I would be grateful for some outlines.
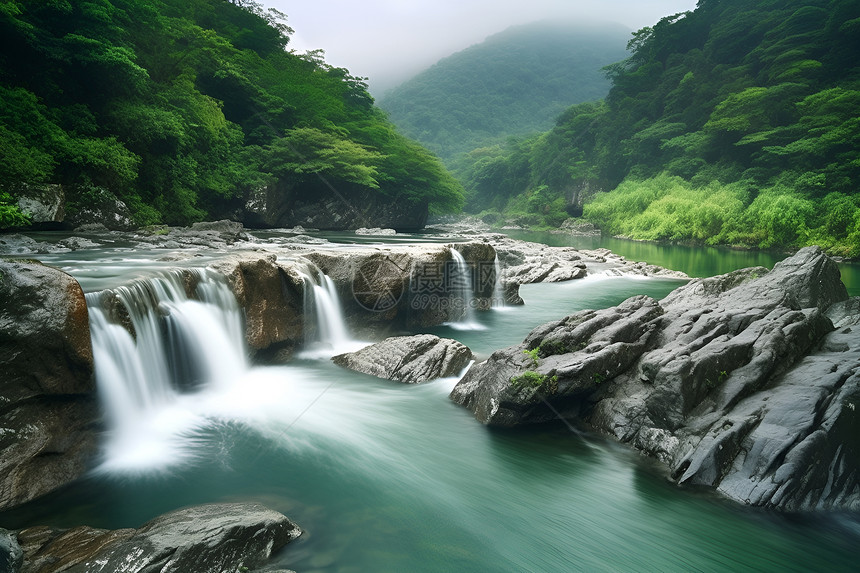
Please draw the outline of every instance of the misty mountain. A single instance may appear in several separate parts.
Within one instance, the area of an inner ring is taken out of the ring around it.
[[[418,140],[445,160],[449,160],[456,155],[513,135],[522,135],[549,129],[558,115],[572,104],[604,98],[609,91],[610,83],[601,68],[625,58],[630,31],[618,23],[587,24],[568,22],[542,21],[510,28],[443,60],[386,94],[378,103],[405,134]]]

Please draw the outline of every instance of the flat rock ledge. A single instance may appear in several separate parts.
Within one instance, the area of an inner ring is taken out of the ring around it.
[[[690,282],[659,301],[638,295],[611,309],[582,311],[532,330],[523,343],[494,353],[487,361],[473,366],[451,393],[450,399],[469,408],[483,424],[506,427],[544,422],[560,417],[583,423],[664,463],[676,483],[707,486],[740,503],[797,511],[826,509],[859,510],[860,502],[860,300],[849,299],[836,264],[816,247],[809,247],[776,265],[773,270],[754,268]]]
[[[137,529],[104,530],[83,526],[70,529],[56,529],[48,527],[34,527],[15,532],[0,531],[0,550],[9,549],[9,568],[2,571],[14,573],[201,573],[251,571],[265,564],[272,554],[301,535],[301,529],[283,515],[256,503],[228,503],[203,505],[178,510],[156,518]]]
[[[355,352],[338,355],[332,358],[333,362],[339,366],[381,378],[409,384],[423,383],[435,379],[458,375],[469,363],[473,358],[472,350],[457,341],[426,334],[411,336],[391,337]]]

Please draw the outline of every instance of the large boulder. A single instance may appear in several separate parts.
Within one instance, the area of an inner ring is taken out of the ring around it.
[[[465,368],[473,358],[471,350],[459,342],[451,339],[443,339],[433,335],[423,334],[411,336],[391,337],[355,352],[338,355],[332,358],[333,362],[340,366],[377,377],[411,384],[420,383],[439,378],[455,376]]]
[[[4,372],[0,382],[0,509],[15,506],[55,490],[78,478],[86,471],[89,460],[95,450],[95,425],[98,419],[87,307],[84,295],[78,283],[67,274],[34,261],[0,261],[0,363]]]
[[[282,361],[290,356],[294,347],[304,340],[304,281],[296,269],[289,264],[279,264],[275,255],[256,255],[232,255],[219,260],[213,267],[225,276],[230,287],[244,313],[246,338],[249,348],[262,358],[272,361]]]
[[[228,503],[204,505],[178,510],[156,518],[136,530],[126,529],[109,531],[85,527],[62,530],[45,527],[36,527],[18,531],[18,540],[24,554],[24,564],[21,573],[58,573],[63,570],[72,573],[138,573],[201,573],[242,571],[262,565],[275,552],[299,536],[302,531],[284,515],[254,503]]]
[[[825,507],[860,508],[860,443],[856,411],[860,365],[860,337],[850,312],[858,307],[848,299],[837,265],[818,248],[806,248],[768,271],[759,267],[690,282],[659,301],[637,296],[612,309],[584,311],[534,329],[522,344],[494,353],[488,361],[472,368],[452,392],[451,398],[473,410],[480,421],[491,425],[512,426],[546,421],[557,415],[577,419],[665,463],[675,480],[709,486],[740,502],[795,510]],[[843,326],[837,331],[825,313],[830,310]]]
[[[78,228],[93,225],[102,225],[112,231],[129,231],[137,227],[129,207],[115,195],[106,189],[99,187],[73,187],[67,190],[70,203],[66,211],[64,225],[70,228]]]
[[[57,184],[47,184],[43,185],[19,185],[12,189],[12,195],[17,198],[17,204],[20,210],[29,216],[32,223],[35,228],[47,229],[56,228],[64,221],[66,202],[63,187]]]

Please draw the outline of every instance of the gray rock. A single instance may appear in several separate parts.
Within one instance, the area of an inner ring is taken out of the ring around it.
[[[0,573],[20,573],[23,562],[23,551],[18,542],[17,535],[13,532],[0,528]]]
[[[95,449],[94,427],[98,419],[87,307],[84,295],[78,283],[69,275],[36,262],[0,261],[0,362],[3,372],[0,382],[0,509],[9,508],[50,492],[80,477]]]
[[[24,235],[16,234],[9,234],[5,235],[0,235],[0,253],[5,255],[30,254],[38,252],[42,245],[33,239]]]
[[[46,184],[44,185],[20,185],[11,192],[18,198],[18,206],[20,210],[29,216],[34,225],[62,223],[65,216],[65,194],[61,185],[55,184]]]
[[[603,311],[584,311],[534,329],[522,344],[494,353],[488,361],[472,368],[451,393],[451,399],[471,409],[482,423],[505,426],[542,422],[559,415],[585,423],[662,461],[676,481],[709,486],[740,502],[792,510],[825,508],[860,509],[860,449],[855,412],[859,396],[860,336],[855,300],[849,301],[836,264],[816,248],[806,248],[768,271],[762,268],[747,269],[712,278],[693,280],[658,302],[639,296]],[[840,322],[838,331],[825,313]]]
[[[587,236],[598,237],[601,235],[601,231],[596,226],[589,222],[580,219],[572,218],[568,218],[562,223],[558,229],[550,232],[557,234],[561,234],[579,236]]]
[[[108,190],[101,188],[86,189],[87,195],[91,197],[83,204],[79,204],[74,208],[70,207],[66,214],[64,222],[66,226],[73,228],[81,227],[85,225],[100,224],[113,231],[130,231],[137,227],[133,220],[131,212],[127,205]],[[70,192],[70,197],[74,195]]]
[[[299,226],[324,230],[353,230],[359,228],[393,228],[400,232],[422,230],[428,217],[428,205],[425,201],[413,202],[406,200],[394,201],[379,192],[364,190],[351,190],[347,195],[331,189],[323,188],[311,193],[297,189],[290,182],[283,181],[271,186],[254,191],[246,203],[241,219],[248,227],[287,228]]]
[[[392,337],[355,352],[338,355],[332,358],[335,364],[353,370],[382,378],[410,384],[420,383],[435,379],[457,375],[469,364],[473,357],[471,350],[457,341],[449,339],[443,339],[433,335],[424,334],[412,336]]]
[[[373,228],[365,228],[363,227],[355,230],[355,235],[364,235],[385,236],[389,236],[397,234],[396,230],[389,228],[381,228],[377,227]]]
[[[197,506],[172,512],[156,518],[136,530],[127,529],[111,531],[82,527],[66,530],[57,530],[45,527],[30,528],[19,532],[19,539],[25,553],[25,566],[21,573],[52,573],[62,571],[73,573],[121,572],[126,573],[203,573],[237,571],[244,567],[253,568],[262,565],[275,552],[299,536],[302,531],[284,515],[254,503],[229,503]]]

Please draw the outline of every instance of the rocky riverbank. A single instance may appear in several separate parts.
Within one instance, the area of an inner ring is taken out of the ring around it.
[[[791,510],[860,509],[860,478],[857,404],[860,399],[860,322],[857,299],[849,299],[836,265],[818,248],[806,248],[769,271],[759,267],[690,282],[659,301],[644,296],[632,297],[617,307],[595,311],[583,311],[534,329],[521,344],[496,352],[486,361],[473,367],[451,393],[451,399],[469,408],[483,424],[506,427],[543,422],[561,417],[585,424],[661,461],[677,483],[706,485],[741,503]]]
[[[0,570],[4,573],[82,573],[86,572],[161,573],[196,573],[252,571],[261,566],[276,552],[301,535],[301,530],[284,515],[254,503],[207,504],[183,509],[157,517],[137,529],[105,530],[83,526],[70,529],[59,529],[43,526],[33,527],[13,532],[0,529]]]
[[[305,315],[307,295],[321,271],[335,284],[344,316],[354,336],[373,341],[460,319],[469,310],[489,309],[501,295],[510,303],[523,303],[518,294],[519,284],[577,279],[589,273],[678,274],[625,260],[606,251],[589,252],[510,240],[499,234],[445,244],[343,246],[308,236],[300,229],[271,238],[253,237],[236,223],[220,222],[148,234],[111,232],[61,238],[53,242],[20,235],[0,235],[1,253],[18,257],[0,263],[0,362],[7,373],[0,383],[0,509],[10,508],[45,494],[79,478],[92,463],[101,421],[93,376],[93,361],[86,302],[79,284],[67,274],[22,257],[75,250],[98,250],[116,242],[155,250],[166,266],[176,265],[189,296],[195,297],[198,278],[192,267],[201,252],[210,269],[223,277],[242,309],[246,344],[258,363],[285,362],[308,340],[313,340],[317,325]],[[127,310],[110,290],[100,294],[109,319],[134,333]],[[463,367],[458,358],[455,371]]]

